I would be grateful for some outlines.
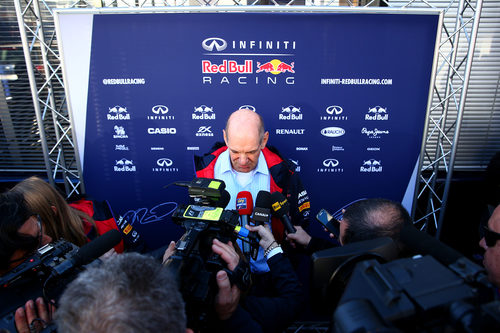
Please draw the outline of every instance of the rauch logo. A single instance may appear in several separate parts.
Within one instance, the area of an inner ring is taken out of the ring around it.
[[[343,128],[337,127],[329,127],[321,129],[321,133],[322,135],[328,137],[339,137],[344,135],[345,134],[345,130]]]

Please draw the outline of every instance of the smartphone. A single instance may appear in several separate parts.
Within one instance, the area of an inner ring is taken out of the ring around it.
[[[323,209],[322,209],[317,213],[316,218],[324,227],[338,238],[339,238],[340,230],[340,225],[339,221],[332,216],[327,210]]]

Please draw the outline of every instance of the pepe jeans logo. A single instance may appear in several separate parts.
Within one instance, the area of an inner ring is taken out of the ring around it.
[[[381,137],[381,135],[385,135],[389,134],[389,130],[380,130],[376,128],[372,130],[368,130],[367,128],[362,128],[361,131],[362,134],[366,134],[368,138],[376,138],[376,139]]]

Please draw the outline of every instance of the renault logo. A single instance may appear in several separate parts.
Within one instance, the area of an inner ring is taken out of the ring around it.
[[[167,107],[163,105],[157,105],[152,107],[152,112],[156,114],[164,114],[168,113],[169,110],[168,107]]]
[[[222,51],[226,49],[227,47],[227,43],[224,39],[212,37],[205,39],[202,43],[202,48],[206,50],[211,52],[214,51],[214,47],[217,51]]]
[[[339,165],[339,161],[335,159],[327,159],[323,161],[323,165],[326,167],[331,167],[331,168],[335,167]]]
[[[168,167],[172,165],[173,163],[173,161],[167,158],[162,158],[157,160],[157,165],[163,167]]]

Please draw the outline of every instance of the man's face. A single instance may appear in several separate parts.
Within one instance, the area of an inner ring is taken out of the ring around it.
[[[41,223],[36,216],[32,216],[26,220],[24,224],[18,229],[18,233],[23,235],[32,236],[39,239],[39,247],[43,246],[51,242],[52,242],[52,238],[43,232],[43,228]],[[10,269],[14,268],[20,264],[28,253],[24,250],[16,250],[10,259],[12,263]]]
[[[498,287],[500,287],[500,240],[496,241],[495,245],[487,246],[484,236],[480,241],[480,245],[485,251],[483,263],[485,268],[487,271],[489,280]],[[488,221],[488,229],[492,231],[500,234],[500,205],[494,211],[492,215]]]
[[[247,173],[255,169],[257,165],[260,152],[265,146],[267,141],[268,134],[267,131],[262,142],[259,142],[259,137],[257,132],[253,131],[255,133],[244,132],[244,133],[233,131],[232,130],[229,136],[224,130],[224,136],[229,153],[232,166],[233,169],[239,172]]]

